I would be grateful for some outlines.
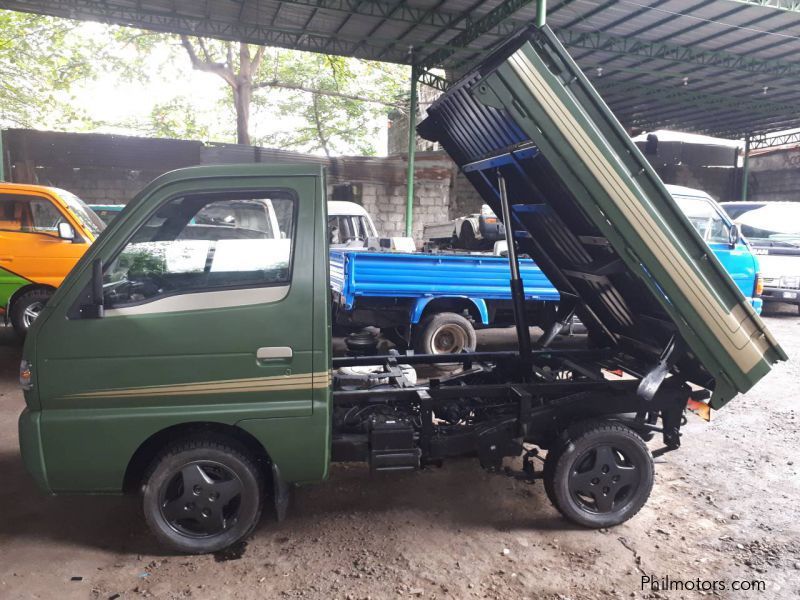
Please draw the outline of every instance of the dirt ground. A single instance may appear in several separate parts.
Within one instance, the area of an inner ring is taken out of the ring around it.
[[[800,443],[798,439],[800,363],[796,360],[781,365],[746,396],[735,399],[708,424],[691,415],[680,450],[657,459],[657,483],[648,504],[632,521],[610,530],[592,531],[571,527],[548,503],[542,487],[482,472],[473,460],[451,461],[443,466],[409,474],[371,477],[365,468],[348,465],[335,468],[328,483],[296,490],[288,519],[279,525],[267,514],[241,555],[188,557],[163,554],[146,530],[135,499],[111,497],[47,497],[39,492],[23,470],[18,451],[16,421],[24,402],[16,384],[20,347],[9,330],[0,331],[0,598],[334,598],[354,600],[368,598],[546,598],[550,599],[623,598],[781,598],[800,597]],[[767,317],[767,322],[791,357],[800,357],[800,318],[794,310]],[[654,591],[642,586],[643,576],[704,585],[708,592]],[[503,343],[511,331],[482,333],[483,344]],[[765,591],[731,591],[735,584],[763,586]]]

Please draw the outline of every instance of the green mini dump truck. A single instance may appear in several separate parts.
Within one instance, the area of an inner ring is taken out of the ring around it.
[[[519,347],[518,351],[425,355],[377,355],[368,335],[348,339],[349,355],[332,357],[324,170],[310,166],[260,165],[191,168],[166,174],[147,186],[95,242],[49,302],[27,337],[20,374],[27,406],[20,418],[20,444],[26,467],[42,488],[52,493],[141,493],[146,520],[159,541],[180,552],[210,552],[240,541],[254,529],[267,498],[273,500],[279,517],[285,513],[289,486],[324,481],[332,461],[364,461],[376,472],[416,469],[455,456],[474,456],[484,469],[508,473],[509,458],[517,457],[515,477],[543,481],[546,494],[565,517],[587,527],[610,527],[633,517],[647,500],[653,483],[653,455],[678,448],[684,412],[689,401],[718,408],[757,382],[784,353],[584,77],[546,27],[511,40],[431,106],[419,133],[440,142],[513,235],[509,256]],[[560,291],[562,301],[542,337],[531,341],[526,322],[517,252],[531,256]],[[199,211],[220,212],[242,200],[272,203],[279,227],[269,233],[256,223],[198,223]],[[554,339],[575,314],[589,329],[583,347],[559,348]],[[417,366],[440,363],[462,367],[425,383],[414,375]],[[652,452],[645,443],[658,435],[661,443]]]

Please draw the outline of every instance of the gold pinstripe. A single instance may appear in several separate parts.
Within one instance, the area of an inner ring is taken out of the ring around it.
[[[769,346],[768,341],[751,321],[746,311],[740,305],[727,312],[703,280],[700,286],[692,276],[693,269],[627,186],[623,184],[612,166],[591,141],[586,133],[533,66],[521,49],[511,57],[510,62],[512,68],[557,125],[576,153],[583,158],[586,165],[622,213],[626,215],[663,268],[681,285],[688,300],[709,325],[720,344],[725,347],[742,371],[747,372],[758,363]]]
[[[204,395],[219,393],[239,393],[265,391],[277,391],[311,389],[323,389],[331,386],[332,376],[330,371],[313,373],[256,378],[207,381],[169,385],[148,386],[100,390],[69,395],[68,398],[92,398],[103,397],[114,398],[152,396]]]

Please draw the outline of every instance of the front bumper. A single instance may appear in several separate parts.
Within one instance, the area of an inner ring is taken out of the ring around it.
[[[800,290],[796,289],[781,288],[775,287],[765,287],[762,294],[762,297],[765,302],[781,302],[793,304],[800,304]]]
[[[48,483],[41,438],[41,411],[32,411],[26,407],[21,414],[18,422],[20,450],[25,468],[42,490],[53,493]]]

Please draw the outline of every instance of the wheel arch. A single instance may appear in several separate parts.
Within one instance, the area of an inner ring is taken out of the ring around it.
[[[177,424],[164,428],[153,434],[140,444],[128,462],[124,476],[122,489],[124,493],[129,494],[136,493],[143,483],[144,477],[148,469],[160,452],[167,446],[180,440],[202,435],[218,437],[240,444],[253,458],[261,469],[267,483],[271,484],[272,474],[270,457],[263,445],[250,433],[239,427],[217,422],[198,421]]]
[[[18,298],[30,291],[40,289],[53,292],[57,289],[53,286],[46,284],[32,282],[22,286],[13,292],[9,298],[5,308],[5,317],[7,321],[10,317],[11,307]]]
[[[431,314],[446,312],[453,312],[459,314],[466,310],[474,321],[484,326],[489,326],[489,311],[485,300],[478,298],[472,298],[465,296],[441,296],[437,297],[421,298],[413,304],[410,322],[415,326]]]

